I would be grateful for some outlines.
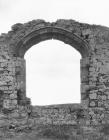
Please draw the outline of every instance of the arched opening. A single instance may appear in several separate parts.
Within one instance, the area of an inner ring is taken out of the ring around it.
[[[33,46],[25,53],[24,57],[26,60],[26,93],[27,97],[31,98],[31,101],[33,105],[43,105],[58,104],[75,103],[79,103],[81,102],[80,83],[80,62],[81,56],[79,52],[75,49],[69,45],[63,43],[63,42],[55,40],[47,40],[49,41],[44,41],[38,44]]]
[[[89,56],[90,52],[90,48],[88,43],[85,39],[80,36],[77,35],[71,31],[63,28],[64,27],[55,27],[55,26],[54,22],[53,24],[46,25],[42,27],[38,26],[39,27],[35,26],[36,27],[31,30],[28,28],[26,28],[26,35],[24,31],[25,30],[20,30],[22,31],[18,33],[12,41],[11,44],[12,49],[13,53],[13,56],[16,57],[22,61],[21,63],[23,64],[21,67],[21,68],[23,75],[23,77],[21,73],[20,75],[22,76],[21,82],[25,83],[24,84],[24,85],[21,90],[20,89],[21,94],[19,94],[19,104],[23,101],[24,103],[28,103],[29,98],[26,98],[26,70],[24,57],[26,52],[33,46],[43,41],[49,40],[51,39],[55,39],[61,41],[65,43],[64,45],[67,44],[71,46],[69,47],[78,51],[81,55],[82,59],[81,60],[81,68],[78,69],[81,69],[81,82],[78,83],[80,83],[81,91],[81,103],[89,96],[85,95],[87,94],[86,90],[83,87],[88,84],[88,68],[87,59]],[[73,102],[71,99],[71,103]],[[17,45],[12,45],[15,44]],[[22,33],[23,31],[23,35]],[[77,79],[76,77],[75,79]],[[74,57],[75,59],[75,56]],[[79,63],[80,65],[80,62]],[[79,73],[80,75],[80,72]],[[73,84],[72,85],[73,87]],[[71,98],[72,100],[72,97]],[[53,105],[53,102],[52,103]]]

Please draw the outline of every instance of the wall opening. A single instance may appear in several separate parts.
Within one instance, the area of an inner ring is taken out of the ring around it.
[[[26,52],[24,57],[26,60],[26,91],[27,97],[31,98],[32,105],[44,105],[61,104],[80,103],[81,101],[80,86],[80,62],[81,56],[79,52],[75,49],[69,45],[63,43],[63,42],[56,40],[47,40],[49,41],[44,41],[38,44],[33,46]]]

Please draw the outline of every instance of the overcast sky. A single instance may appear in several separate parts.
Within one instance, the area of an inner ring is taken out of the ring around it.
[[[81,55],[75,49],[68,45],[67,45],[60,41],[54,40],[48,40],[50,41],[45,41],[38,44],[29,49],[25,55],[26,62],[27,84],[27,96],[31,98],[32,104],[37,105],[45,105],[54,104],[69,103],[80,102],[80,62]],[[98,24],[103,25],[109,27],[109,21],[108,17],[109,13],[109,0],[0,0],[0,33],[8,32],[13,24],[18,23],[24,23],[30,21],[34,19],[44,19],[47,21],[55,21],[58,19],[73,19],[78,21],[87,23],[92,24]]]

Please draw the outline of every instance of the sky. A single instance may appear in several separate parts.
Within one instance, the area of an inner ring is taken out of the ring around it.
[[[25,55],[26,63],[26,88],[27,96],[31,98],[33,105],[47,105],[51,104],[74,103],[79,103],[81,98],[80,95],[80,63],[81,55],[72,47],[60,41],[56,40],[47,40],[49,41],[44,41],[38,44],[33,46],[27,51]],[[55,21],[58,19],[72,19],[80,22],[92,24],[96,24],[105,26],[109,26],[109,21],[108,17],[109,13],[109,0],[0,0],[0,34],[8,32],[13,24],[20,23],[24,23],[36,19],[43,19],[50,22]]]

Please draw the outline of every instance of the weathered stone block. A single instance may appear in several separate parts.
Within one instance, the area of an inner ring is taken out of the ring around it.
[[[94,93],[89,95],[90,99],[97,99],[97,93]]]

